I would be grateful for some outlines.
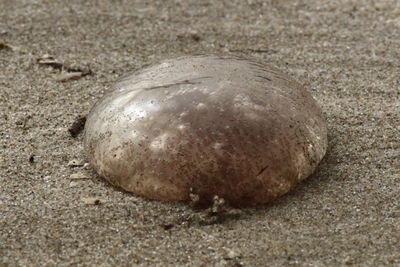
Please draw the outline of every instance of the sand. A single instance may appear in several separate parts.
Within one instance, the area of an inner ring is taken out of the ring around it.
[[[0,0],[0,266],[65,266],[69,265],[116,266],[142,265],[175,266],[333,266],[342,265],[365,266],[400,266],[400,167],[400,97],[400,5],[398,1],[326,1],[194,1],[123,1],[56,1]],[[254,57],[281,68],[306,86],[324,110],[329,128],[329,146],[328,153],[314,174],[292,192],[269,205],[226,212],[210,219],[208,212],[194,210],[186,203],[167,203],[147,200],[119,190],[97,176],[86,163],[81,134],[73,138],[68,131],[77,117],[86,115],[96,100],[121,76],[164,58],[199,52],[222,52]]]

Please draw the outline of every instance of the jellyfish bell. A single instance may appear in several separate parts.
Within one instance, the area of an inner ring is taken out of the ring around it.
[[[153,199],[169,201],[188,201],[193,191],[205,203],[210,202],[217,195],[231,205],[239,207],[265,204],[288,192],[314,171],[327,150],[327,128],[321,109],[308,91],[292,78],[275,68],[257,61],[229,55],[195,55],[166,60],[156,65],[144,69],[120,80],[95,104],[87,118],[85,129],[85,147],[91,164],[98,174],[113,184],[137,195]]]

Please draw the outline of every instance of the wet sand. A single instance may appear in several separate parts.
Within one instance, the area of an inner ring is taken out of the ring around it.
[[[93,1],[22,1],[0,0],[0,242],[0,266],[132,265],[249,266],[334,266],[338,265],[389,266],[400,265],[400,167],[400,94],[400,4],[396,1],[246,1]],[[86,163],[81,134],[73,138],[68,130],[76,119],[87,114],[94,103],[119,77],[165,58],[200,52],[221,52],[253,57],[279,67],[305,85],[322,107],[327,119],[329,131],[329,148],[326,156],[314,174],[292,192],[269,205],[239,210],[210,219],[205,211],[194,210],[185,203],[167,203],[147,200],[119,190],[97,176]],[[65,75],[68,71],[76,72],[72,78]],[[76,166],[69,166],[72,160],[77,160]]]

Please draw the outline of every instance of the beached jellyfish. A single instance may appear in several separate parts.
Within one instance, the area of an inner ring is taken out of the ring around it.
[[[275,68],[255,60],[229,55],[194,55],[165,60],[156,65],[148,67],[120,80],[97,102],[88,115],[85,130],[85,145],[90,162],[98,174],[113,184],[135,194],[153,199],[172,201],[187,201],[191,193],[197,194],[201,202],[208,203],[217,195],[233,206],[251,206],[267,203],[290,191],[293,187],[312,173],[325,154],[327,147],[327,133],[326,124],[320,108],[307,90],[292,78]]]

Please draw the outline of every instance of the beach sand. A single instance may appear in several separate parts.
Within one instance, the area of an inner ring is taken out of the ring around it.
[[[70,265],[115,266],[149,265],[194,266],[335,266],[339,265],[370,266],[400,266],[400,159],[400,5],[399,1],[332,1],[238,1],[143,1],[92,1],[0,0],[0,266],[66,266]],[[120,77],[165,58],[200,52],[220,52],[253,57],[282,69],[306,86],[321,106],[326,116],[329,130],[329,146],[327,154],[314,174],[290,193],[269,205],[232,211],[210,219],[208,212],[195,210],[185,203],[169,203],[147,200],[119,190],[98,177],[86,163],[81,134],[73,138],[68,130],[79,116],[85,116],[98,98]],[[73,159],[78,166],[69,166]]]

